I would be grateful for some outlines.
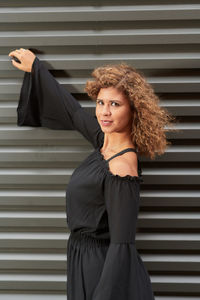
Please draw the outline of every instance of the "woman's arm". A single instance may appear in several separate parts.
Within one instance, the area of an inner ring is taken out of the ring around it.
[[[130,175],[122,176],[108,172],[104,181],[104,197],[108,218],[110,237],[110,243],[106,255],[100,278],[91,298],[93,300],[120,300],[124,299],[129,300],[137,299],[148,300],[155,300],[154,297],[149,273],[136,248],[136,243],[135,239],[136,235],[137,220],[140,203],[140,186],[139,184],[140,178]]]
[[[56,80],[41,61],[29,50],[17,50],[9,53],[10,56],[13,55],[17,57],[21,62],[21,64],[13,60],[13,65],[19,69],[25,71],[17,110],[18,116],[18,126],[40,126],[52,129],[59,129],[64,130],[71,129],[78,130],[96,149],[102,142],[103,136],[104,136],[96,117],[89,114],[71,94],[56,81]]]

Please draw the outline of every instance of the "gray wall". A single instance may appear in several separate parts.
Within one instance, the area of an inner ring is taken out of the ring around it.
[[[141,203],[136,240],[136,246],[150,274],[156,300],[197,300],[200,296],[200,220],[199,216],[200,204],[200,139],[200,103],[199,99],[200,85],[199,69],[200,65],[200,31],[199,27],[200,1],[152,1],[110,1],[69,1],[33,0],[0,1],[0,299],[40,300],[49,299],[64,300],[66,283],[66,248],[68,233],[65,217],[65,189],[73,170],[94,149],[77,131],[55,131],[42,128],[16,127],[16,108],[24,73],[13,67],[7,56],[10,51],[19,48],[34,48],[41,52],[37,56],[48,65],[59,82],[69,90],[85,108],[94,113],[94,104],[83,92],[84,85],[93,68],[106,63],[127,62],[142,71],[161,99],[161,105],[167,108],[178,117],[180,133],[166,134],[172,144],[163,155],[152,161],[142,158],[144,181],[141,187]]]

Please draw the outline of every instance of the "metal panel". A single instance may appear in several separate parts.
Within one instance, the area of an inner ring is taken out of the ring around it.
[[[36,49],[39,57],[53,73],[57,80],[76,97],[87,110],[94,114],[94,103],[88,99],[83,90],[86,81],[95,67],[108,63],[127,62],[142,71],[160,98],[160,105],[170,110],[179,120],[177,127],[180,132],[167,134],[168,138],[172,143],[165,153],[154,161],[142,157],[144,182],[141,186],[141,202],[136,239],[136,246],[149,272],[156,300],[196,300],[200,298],[200,252],[200,216],[199,212],[200,202],[200,118],[200,78],[199,74],[200,60],[200,5],[199,0],[190,1],[142,0],[109,0],[105,1],[41,0],[30,1],[20,0],[0,1],[0,168],[0,296],[2,300],[19,299],[42,300],[51,299],[62,300],[66,299],[66,247],[69,232],[66,225],[65,202],[65,190],[73,170],[93,150],[90,144],[76,131],[55,131],[42,128],[16,127],[16,109],[23,77],[23,73],[13,67],[7,55],[12,50],[19,47]]]

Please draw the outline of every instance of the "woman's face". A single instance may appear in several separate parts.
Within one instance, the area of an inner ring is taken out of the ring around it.
[[[96,116],[99,123],[103,132],[109,132],[107,133],[116,132],[131,132],[133,113],[131,110],[130,104],[128,98],[120,91],[113,87],[109,87],[107,88],[101,88],[98,94],[96,102]]]

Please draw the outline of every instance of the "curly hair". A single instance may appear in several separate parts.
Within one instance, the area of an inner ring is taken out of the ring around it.
[[[164,108],[160,107],[159,102],[160,101],[158,97],[154,92],[153,87],[148,83],[143,74],[131,66],[130,66],[123,62],[117,64],[110,64],[104,65],[93,70],[92,74],[93,80],[87,80],[85,87],[85,91],[92,100],[96,100],[99,92],[101,88],[114,87],[124,94],[129,99],[131,108],[133,112],[133,120],[132,125],[131,138],[136,147],[139,154],[154,159],[156,152],[159,156],[164,153],[167,146],[171,144],[166,138],[165,131],[175,130],[173,128],[169,130],[165,129],[164,126],[174,126],[172,122],[177,119]]]

